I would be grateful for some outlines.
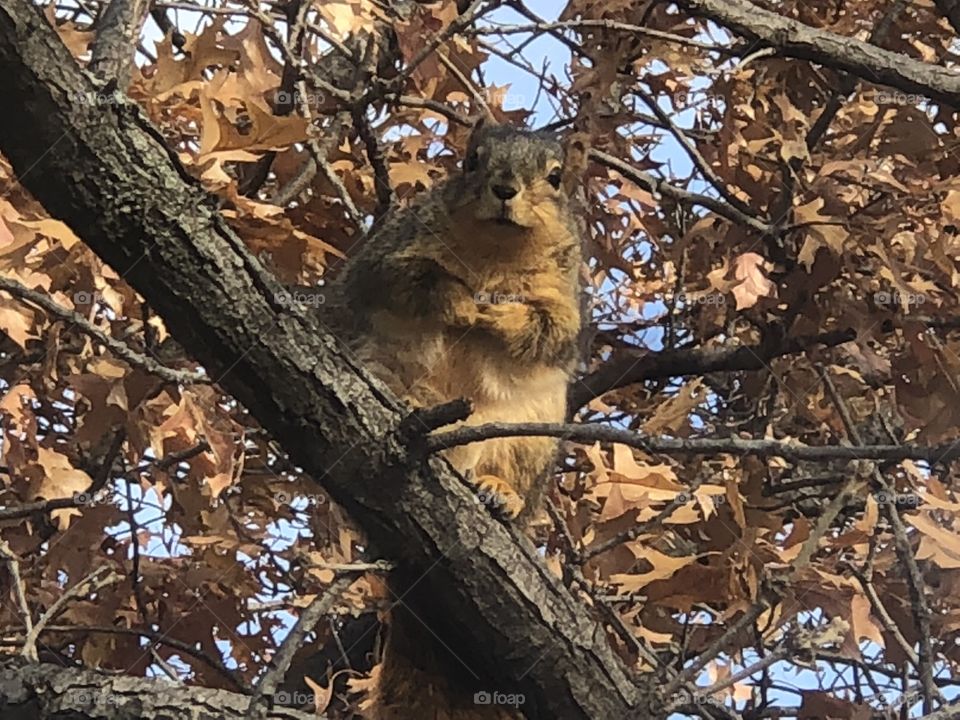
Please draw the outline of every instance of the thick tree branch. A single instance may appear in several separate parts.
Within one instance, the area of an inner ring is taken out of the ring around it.
[[[362,524],[373,546],[386,549],[422,575],[422,585],[432,593],[437,613],[457,620],[454,641],[488,677],[492,687],[515,688],[527,697],[526,713],[574,719],[656,715],[660,706],[654,686],[637,689],[609,645],[603,628],[544,565],[520,530],[503,525],[482,511],[463,482],[442,459],[412,459],[398,433],[403,414],[399,402],[348,357],[316,318],[275,299],[284,289],[262,267],[216,211],[216,203],[183,168],[136,106],[126,102],[93,109],[75,99],[94,88],[35,6],[23,0],[1,0],[0,7],[0,93],[17,112],[0,115],[0,150],[11,162],[20,180],[54,216],[64,220],[157,310],[179,342],[284,446],[293,461],[322,482],[326,491]]]
[[[94,671],[62,667],[50,664],[26,664],[9,658],[0,665],[0,715],[5,718],[34,718],[38,720],[51,720],[62,718],[100,720],[108,717],[112,720],[139,720],[155,717],[243,719],[250,696],[226,691],[180,685],[154,679],[101,674]],[[275,706],[264,717],[268,720],[317,720],[318,715]]]
[[[802,59],[826,66],[845,70],[869,82],[894,87],[910,94],[920,94],[955,108],[960,106],[960,73],[951,69],[918,61],[860,40],[813,28],[797,21],[766,10],[747,0],[679,0],[678,4],[693,15],[709,18],[741,35],[775,49],[784,56]]]
[[[134,57],[134,48],[149,5],[148,0],[111,0],[99,19],[97,38],[93,46],[89,69],[103,80],[115,80],[122,89],[129,83]]]

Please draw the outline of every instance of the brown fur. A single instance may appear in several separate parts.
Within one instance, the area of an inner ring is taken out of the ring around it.
[[[565,418],[567,385],[575,365],[581,321],[578,282],[581,243],[569,196],[571,167],[563,168],[564,149],[552,138],[502,127],[480,127],[473,133],[463,171],[389,218],[344,269],[341,291],[353,318],[352,345],[361,360],[413,406],[429,406],[461,397],[471,400],[475,410],[465,423],[508,422],[560,422]],[[473,705],[470,683],[455,680],[451,662],[419,620],[398,608],[391,619],[375,712],[376,720],[498,720],[517,716],[501,707]],[[528,516],[539,504],[541,480],[554,459],[558,442],[552,438],[501,438],[452,449],[446,456],[461,473],[469,474],[504,517]],[[396,576],[391,582],[398,594],[404,592]]]

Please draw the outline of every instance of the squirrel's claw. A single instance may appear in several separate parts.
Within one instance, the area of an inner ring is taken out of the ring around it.
[[[478,499],[485,505],[489,507],[492,513],[505,520],[512,520],[519,516],[525,506],[523,500],[510,484],[495,475],[476,475],[472,470],[467,472],[466,479],[477,488]]]

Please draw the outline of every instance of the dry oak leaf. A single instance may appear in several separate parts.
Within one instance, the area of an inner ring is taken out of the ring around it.
[[[68,457],[61,453],[41,446],[37,448],[38,455],[36,464],[26,469],[24,474],[31,478],[32,495],[34,499],[43,499],[47,500],[73,497],[77,494],[86,492],[92,485],[92,479],[87,473],[72,466]],[[65,530],[69,526],[71,518],[81,514],[76,508],[65,508],[52,511],[51,516],[61,530]]]
[[[904,518],[921,533],[921,540],[916,556],[918,560],[931,560],[934,564],[943,569],[953,569],[960,568],[960,535],[944,528],[931,519],[927,512],[915,513]]]
[[[754,306],[763,297],[776,297],[776,287],[764,274],[764,270],[768,270],[772,267],[760,254],[749,252],[739,256],[735,259],[733,265],[735,278],[738,282],[731,290],[734,296],[737,310],[747,309]]]
[[[842,226],[837,224],[834,219],[820,213],[824,203],[824,198],[816,198],[811,202],[794,208],[794,222],[809,224],[805,229],[806,236],[798,256],[799,262],[804,265],[808,272],[812,270],[818,249],[825,248],[835,257],[842,256],[844,245],[849,236],[849,232]]]
[[[698,555],[676,557],[660,552],[652,548],[641,547],[635,544],[631,546],[637,559],[646,560],[652,567],[651,571],[641,574],[633,574],[625,573],[615,574],[610,577],[610,582],[619,586],[618,591],[625,594],[638,591],[653,582],[670,578],[679,570],[697,561]]]
[[[676,435],[684,436],[689,425],[690,415],[693,409],[702,403],[707,395],[707,390],[701,379],[696,379],[683,385],[675,395],[659,406],[652,416],[642,425],[642,431],[649,435],[667,432]]]

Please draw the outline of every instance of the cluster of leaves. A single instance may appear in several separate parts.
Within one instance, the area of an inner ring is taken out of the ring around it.
[[[201,26],[143,49],[128,89],[190,172],[221,200],[223,214],[261,261],[322,311],[324,279],[365,235],[388,201],[404,202],[456,169],[472,117],[482,111],[516,125],[554,111],[549,127],[583,133],[593,149],[584,187],[594,332],[585,377],[659,353],[757,347],[758,369],[716,368],[614,382],[576,413],[583,423],[607,423],[648,436],[731,439],[729,454],[653,453],[619,445],[570,443],[536,528],[550,568],[585,591],[625,661],[641,672],[682,666],[708,651],[696,671],[708,695],[759,716],[771,704],[796,717],[868,718],[896,697],[930,703],[930,689],[955,674],[960,605],[952,591],[960,561],[959,501],[949,465],[904,461],[853,472],[847,459],[810,464],[734,453],[737,438],[766,438],[814,445],[942,443],[960,437],[960,346],[956,336],[960,257],[956,110],[823,64],[757,50],[757,43],[665,4],[570,0],[557,23],[546,24],[518,3],[483,3],[458,16],[458,4],[342,0],[309,7],[223,4],[190,12]],[[0,159],[0,266],[3,276],[50,297],[65,311],[55,314],[13,290],[0,294],[2,454],[0,526],[38,616],[95,567],[109,564],[125,578],[92,599],[72,601],[40,640],[47,652],[92,666],[145,674],[163,666],[210,687],[242,687],[261,673],[294,614],[346,571],[358,577],[300,655],[325,658],[305,674],[318,706],[346,717],[361,704],[376,657],[376,622],[349,629],[384,608],[386,592],[353,524],[253,421],[168,339],[163,323],[127,284],[24,192]],[[787,1],[776,12],[828,33],[864,40],[930,65],[955,66],[957,33],[930,3],[837,2],[826,6]],[[46,11],[69,49],[84,62],[96,37],[80,4],[75,11]],[[510,89],[483,81],[496,60],[538,88],[525,110],[503,108]],[[850,329],[853,340],[776,353],[788,340]],[[11,650],[24,635],[21,609],[5,602],[0,617]],[[559,75],[537,66],[533,39],[568,61]],[[95,339],[92,327],[129,346],[132,356],[120,358]],[[182,374],[178,381],[159,377],[140,358],[152,358]],[[818,669],[793,686],[782,677],[800,667]],[[179,640],[200,650],[193,656],[156,638]]]

